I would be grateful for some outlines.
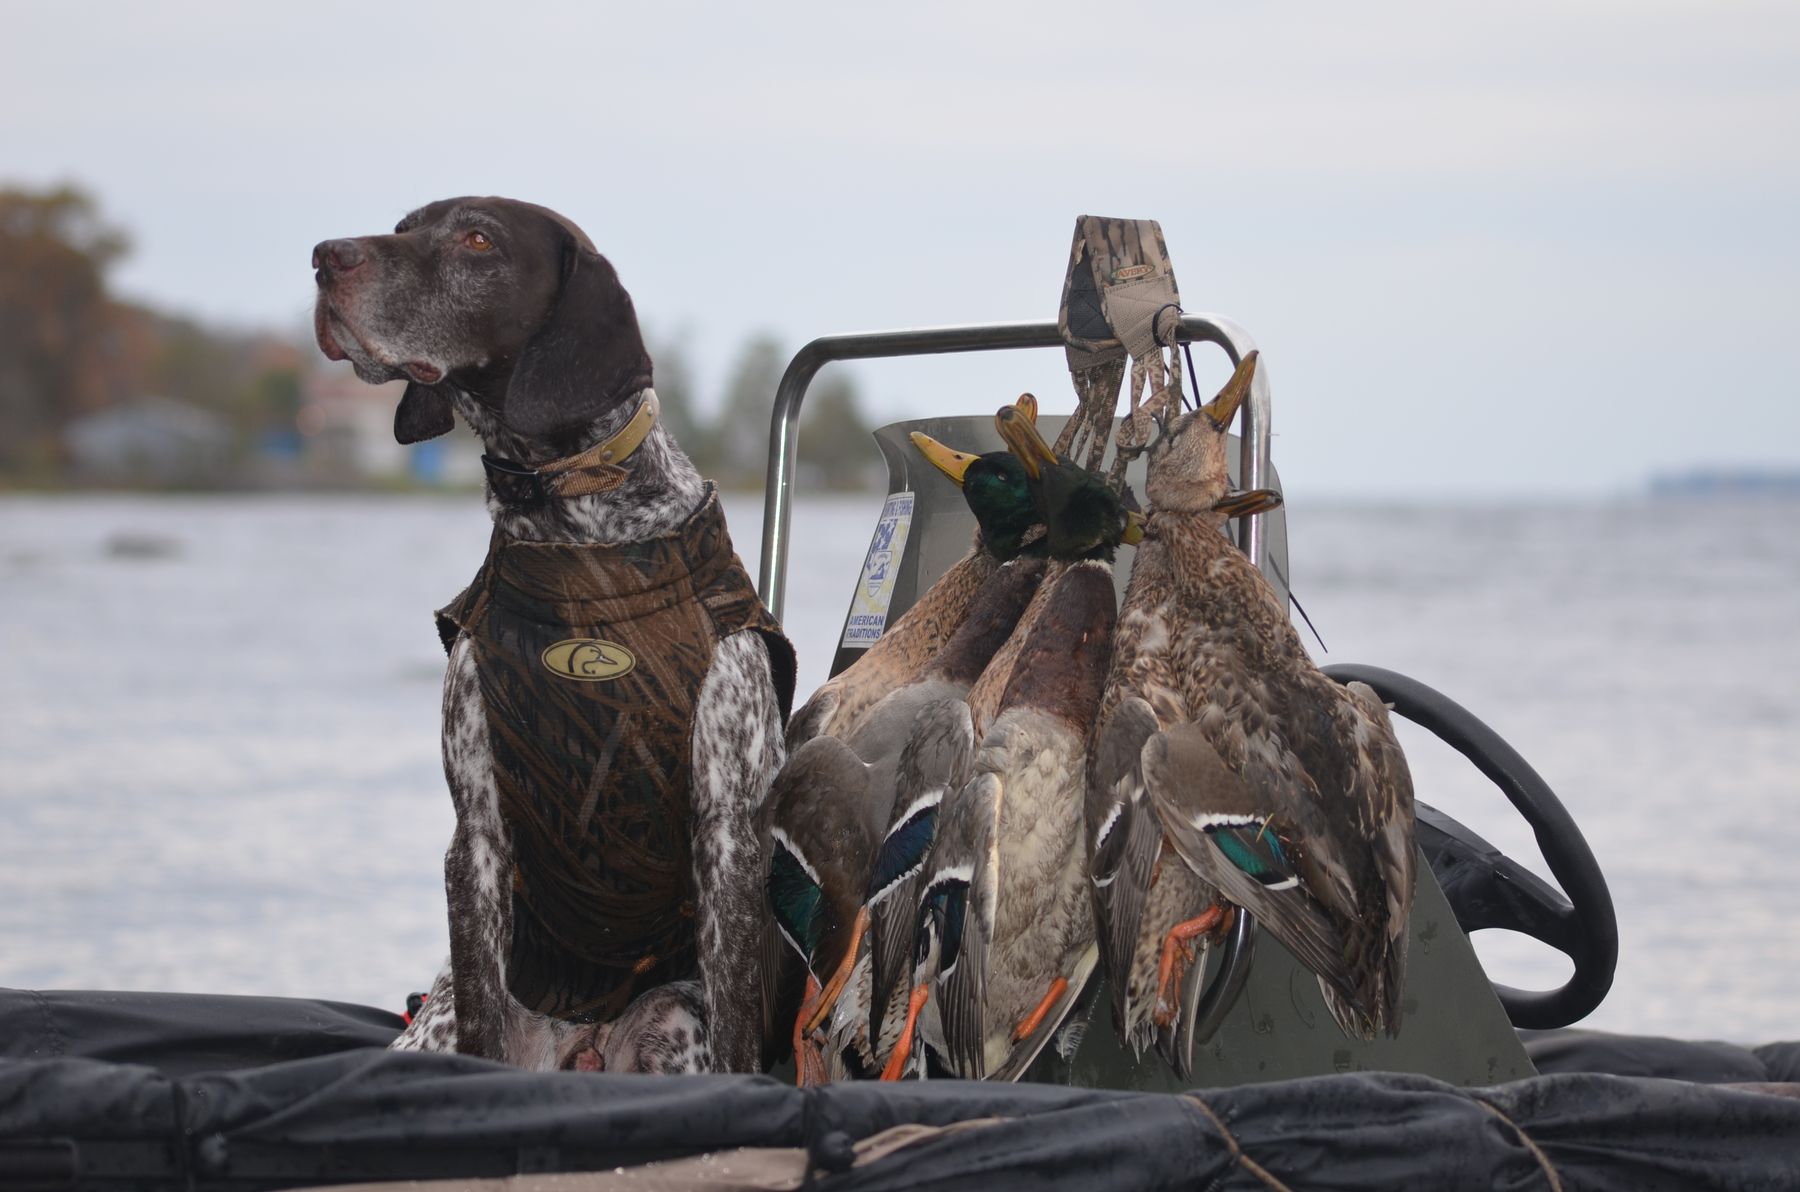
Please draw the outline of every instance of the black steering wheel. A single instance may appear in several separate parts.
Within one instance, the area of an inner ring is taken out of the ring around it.
[[[1430,731],[1466,757],[1499,788],[1531,826],[1540,851],[1567,897],[1453,818],[1423,803],[1416,803],[1417,841],[1465,933],[1491,927],[1522,932],[1570,956],[1575,970],[1563,987],[1548,991],[1519,990],[1495,982],[1495,991],[1515,1028],[1548,1029],[1569,1025],[1596,1009],[1610,989],[1617,963],[1618,933],[1612,898],[1598,864],[1575,822],[1547,784],[1511,746],[1463,707],[1423,683],[1381,667],[1340,663],[1322,669],[1338,683],[1364,682],[1400,715]]]

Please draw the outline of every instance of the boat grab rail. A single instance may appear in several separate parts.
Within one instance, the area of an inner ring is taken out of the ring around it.
[[[779,383],[772,412],[758,585],[759,594],[772,615],[779,619],[784,609],[794,475],[799,443],[798,422],[807,390],[820,368],[828,363],[848,360],[1064,346],[1056,321],[960,325],[832,335],[814,339],[794,354]],[[1241,432],[1240,483],[1245,489],[1263,487],[1269,474],[1271,397],[1266,367],[1258,367],[1244,411]],[[1223,348],[1234,367],[1257,346],[1247,332],[1233,320],[1215,314],[1183,314],[1177,335],[1180,343],[1212,342]],[[1266,567],[1266,542],[1260,515],[1239,519],[1238,544],[1260,568]]]

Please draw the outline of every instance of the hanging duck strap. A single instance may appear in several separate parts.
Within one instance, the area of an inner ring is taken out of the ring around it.
[[[762,605],[733,549],[716,496],[710,489],[700,508],[672,536],[620,545],[521,542],[496,533],[487,559],[471,587],[437,615],[447,649],[459,632],[470,637],[485,707],[500,809],[512,833],[514,922],[507,980],[515,998],[537,1012],[578,1019],[614,1018],[644,987],[693,976],[696,966],[690,782],[695,705],[719,641],[747,628],[764,636],[783,718],[789,711],[795,671],[793,649]]]
[[[1056,441],[1055,450],[1093,469],[1101,463],[1121,384],[1130,368],[1129,411],[1118,435],[1118,450],[1108,479],[1120,486],[1125,466],[1148,446],[1154,418],[1174,413],[1181,402],[1181,367],[1176,349],[1180,312],[1178,288],[1158,222],[1084,216],[1078,219],[1058,319],[1079,408]]]

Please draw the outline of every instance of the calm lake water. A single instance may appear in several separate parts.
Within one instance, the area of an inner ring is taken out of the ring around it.
[[[0,498],[0,985],[285,994],[399,1006],[407,991],[425,987],[447,951],[440,860],[453,823],[437,751],[441,654],[429,614],[467,582],[484,551],[489,525],[474,496],[435,497]],[[1800,609],[1800,507],[1625,503],[1560,506],[1290,507],[1291,577],[1336,661],[1377,663],[1431,683],[1489,721],[1552,783],[1582,826],[1611,883],[1623,935],[1616,988],[1589,1026],[1754,1042],[1800,1036]],[[801,654],[803,692],[822,680],[880,501],[867,498],[797,507],[787,623]],[[1446,748],[1406,730],[1418,793],[1541,870],[1529,833],[1497,792]],[[1568,965],[1539,946],[1484,932],[1477,941],[1493,976],[1515,986],[1560,984]],[[727,500],[735,540],[754,572],[761,499]]]

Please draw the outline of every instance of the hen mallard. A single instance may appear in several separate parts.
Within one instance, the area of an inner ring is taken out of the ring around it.
[[[1020,554],[1037,517],[1025,494],[1021,474],[1003,461],[1004,452],[977,457],[952,450],[916,432],[912,439],[927,459],[957,482],[977,514],[977,533],[969,551],[946,571],[853,664],[821,685],[790,720],[786,738],[790,752],[817,735],[846,736],[881,698],[915,676],[953,634],[983,583],[1004,563]],[[1036,401],[1027,393],[1016,407],[1024,418],[1036,420]]]
[[[1248,911],[1317,976],[1328,1008],[1346,1034],[1363,1039],[1399,1030],[1407,925],[1414,885],[1413,799],[1409,775],[1384,705],[1365,684],[1337,685],[1312,664],[1279,596],[1222,531],[1226,520],[1278,505],[1275,492],[1231,492],[1226,466],[1226,430],[1255,373],[1253,352],[1212,404],[1170,420],[1149,450],[1146,492],[1152,510],[1124,602],[1091,791],[1102,812],[1094,880],[1108,890],[1150,889],[1137,924],[1114,906],[1111,929],[1126,929],[1140,958],[1144,935],[1164,931],[1156,1019],[1169,1012],[1170,943],[1226,921],[1230,912],[1201,902],[1215,891]],[[1172,895],[1190,877],[1201,886],[1182,907]]]
[[[1086,824],[1091,854],[1089,877],[1116,1029],[1137,1054],[1153,1045],[1182,1079],[1191,1074],[1192,1025],[1211,945],[1229,925],[1234,911],[1169,848],[1145,783],[1141,759],[1146,743],[1164,728],[1185,723],[1191,716],[1183,653],[1177,648],[1188,612],[1181,604],[1165,533],[1153,539],[1147,525],[1120,612],[1114,654],[1094,730],[1087,777]],[[1226,424],[1250,383],[1252,363],[1237,372],[1207,410]],[[1151,525],[1158,510],[1151,500]]]
[[[918,901],[909,1016],[883,1076],[894,1078],[921,1066],[915,1038],[925,1005],[936,998],[935,1032],[945,1065],[964,1078],[1018,1079],[1067,1017],[1098,960],[1085,882],[1082,812],[1086,743],[1107,666],[1117,603],[1109,562],[1118,543],[1132,532],[1132,520],[1104,482],[1051,453],[1029,421],[1004,409],[997,419],[1002,434],[1025,468],[1044,517],[1052,563],[1015,640],[1022,638],[969,781],[945,798]]]

